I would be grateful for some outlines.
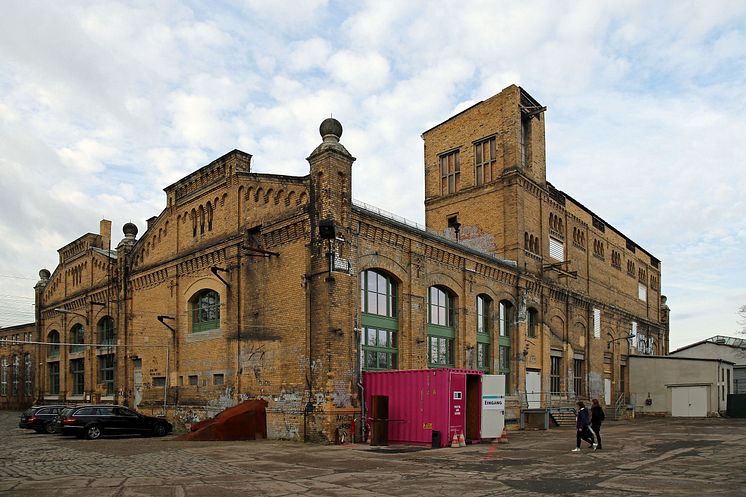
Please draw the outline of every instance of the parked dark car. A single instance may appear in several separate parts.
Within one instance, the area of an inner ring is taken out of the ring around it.
[[[164,419],[143,415],[123,406],[113,405],[86,405],[63,411],[58,418],[61,435],[73,435],[90,439],[97,439],[104,435],[114,435],[137,434],[145,436],[165,436],[173,430],[172,424]]]
[[[21,428],[32,429],[39,433],[55,433],[55,428],[54,421],[57,415],[67,406],[63,405],[50,405],[46,406],[33,406],[22,413],[20,417],[19,426]]]

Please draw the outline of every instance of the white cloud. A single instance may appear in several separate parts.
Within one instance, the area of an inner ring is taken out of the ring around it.
[[[387,60],[379,54],[374,52],[360,53],[345,50],[335,53],[329,58],[327,67],[331,77],[338,82],[347,86],[351,92],[358,94],[368,94],[379,90],[387,84],[389,77],[389,66]]]
[[[458,10],[443,0],[427,2],[371,1],[351,6],[319,0],[298,3],[246,0],[234,6],[168,1],[145,5],[105,0],[101,2],[31,3],[11,0],[0,17],[0,93],[0,275],[19,271],[35,280],[39,267],[55,265],[56,249],[83,233],[96,230],[101,216],[111,217],[117,227],[133,219],[144,231],[144,220],[165,207],[162,188],[237,146],[252,154],[254,171],[286,174],[307,174],[306,156],[319,143],[318,124],[331,112],[346,128],[341,142],[357,157],[353,179],[354,197],[420,222],[424,218],[421,132],[474,102],[487,98],[511,83],[519,83],[550,110],[546,113],[548,178],[663,260],[663,288],[672,309],[672,343],[735,331],[735,308],[744,303],[746,212],[743,138],[746,134],[746,70],[746,4],[727,2],[583,2],[564,4],[542,0],[499,7],[487,0],[463,1]]]
[[[75,144],[74,147],[65,147],[59,150],[58,154],[63,164],[75,171],[86,173],[90,173],[102,171],[105,167],[104,162],[111,159],[116,156],[117,150],[100,142],[90,139],[84,139]]]

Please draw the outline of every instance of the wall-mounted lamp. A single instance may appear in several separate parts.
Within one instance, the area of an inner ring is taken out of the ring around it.
[[[164,315],[158,315],[157,318],[158,321],[170,330],[175,333],[176,331],[173,327],[166,323],[165,320],[175,320],[175,318],[170,316]]]
[[[78,316],[84,319],[87,325],[88,323],[88,318],[86,315],[66,309],[62,308],[54,308],[53,311],[56,312],[64,314],[69,314]]]
[[[637,335],[633,334],[630,334],[630,335],[610,340],[607,343],[607,349],[611,349],[611,344],[614,342],[623,340],[627,340],[635,337]]]
[[[229,273],[228,269],[223,268],[215,266],[212,266],[210,269],[212,273],[226,285],[226,287],[230,288],[230,284],[223,278],[218,274],[218,272],[222,272]]]

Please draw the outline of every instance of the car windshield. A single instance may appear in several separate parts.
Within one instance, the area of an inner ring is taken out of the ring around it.
[[[65,417],[70,415],[74,408],[65,408],[60,412],[60,416],[61,416]]]

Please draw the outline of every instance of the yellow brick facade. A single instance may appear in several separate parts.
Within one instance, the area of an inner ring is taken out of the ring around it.
[[[448,294],[452,323],[452,350],[447,365],[508,373],[508,418],[515,419],[529,401],[549,402],[554,398],[616,397],[622,393],[625,357],[632,351],[626,337],[634,324],[659,353],[667,352],[667,333],[660,302],[660,265],[652,256],[565,194],[546,183],[543,107],[515,85],[424,133],[427,230],[394,219],[390,215],[351,201],[351,181],[355,160],[339,141],[341,126],[331,119],[322,123],[323,142],[308,156],[309,175],[298,177],[251,173],[251,155],[232,151],[165,189],[166,205],[139,237],[135,225],[124,226],[125,237],[112,245],[111,224],[102,220],[100,234],[86,234],[60,250],[60,263],[52,274],[43,270],[37,288],[37,352],[42,365],[36,372],[36,398],[45,401],[112,400],[155,413],[163,411],[181,427],[245,399],[260,398],[268,401],[268,435],[273,438],[332,440],[361,422],[360,380],[372,345],[363,343],[369,323],[388,322],[396,342],[384,350],[394,353],[397,369],[417,369],[435,365],[427,354],[434,327],[429,324],[429,289],[435,287]],[[361,275],[368,269],[386,277],[394,289],[392,317],[372,316],[361,307]],[[495,136],[495,154],[489,181],[476,185],[475,144]],[[458,149],[462,174],[456,191],[444,193],[439,158]],[[565,244],[562,262],[549,258],[549,236]],[[508,336],[499,338],[501,302],[510,308]],[[527,372],[540,378],[541,394],[526,393]],[[73,329],[84,328],[84,345],[75,346]],[[114,339],[105,343],[106,323],[113,323]],[[600,337],[594,335],[594,318],[600,311]],[[487,303],[482,317],[476,310],[477,297]],[[612,252],[621,256],[621,268],[611,264]],[[592,252],[596,239],[604,248],[604,255]],[[646,285],[646,300],[639,299],[639,283]],[[627,262],[635,263],[634,274],[627,276]],[[107,356],[114,359],[113,372],[107,371]],[[477,333],[479,317],[487,332]],[[219,309],[218,319],[204,309]],[[59,371],[56,386],[49,371]],[[529,332],[528,316],[537,317]],[[572,373],[580,363],[583,374]]]

